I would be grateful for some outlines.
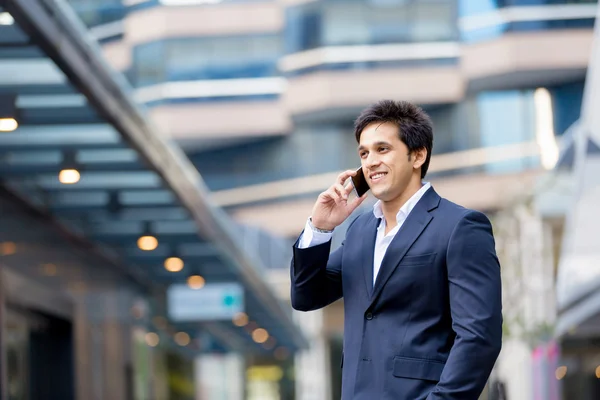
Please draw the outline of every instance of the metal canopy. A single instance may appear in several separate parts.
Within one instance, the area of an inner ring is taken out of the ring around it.
[[[152,282],[164,288],[171,283],[182,283],[192,273],[201,274],[208,282],[239,282],[244,286],[246,309],[253,326],[264,327],[279,345],[291,351],[306,347],[306,341],[292,320],[291,313],[275,296],[262,277],[265,267],[258,249],[245,245],[241,227],[235,225],[224,212],[213,204],[198,171],[177,147],[153,129],[142,110],[130,95],[130,86],[103,59],[97,44],[67,4],[61,0],[0,0],[0,12],[7,11],[15,23],[0,25],[0,96],[14,96],[19,127],[14,133],[0,133],[0,183],[33,206],[51,215],[64,226],[110,253],[116,252],[124,265],[132,265]],[[191,336],[208,333],[226,349],[241,351],[273,351],[252,341],[249,328],[239,328],[230,321],[220,322],[187,325]],[[59,170],[73,165],[81,174],[81,181],[72,185],[63,185],[58,179]],[[150,252],[139,250],[135,241],[149,229],[159,242],[158,248]],[[176,253],[187,265],[181,273],[169,273],[163,267],[164,259]]]

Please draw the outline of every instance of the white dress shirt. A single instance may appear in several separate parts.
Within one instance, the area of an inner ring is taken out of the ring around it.
[[[431,186],[429,182],[424,182],[422,187],[402,206],[396,216],[397,225],[386,235],[385,233],[386,223],[383,213],[381,201],[377,201],[373,207],[373,212],[376,218],[381,219],[377,229],[376,243],[375,244],[373,266],[374,266],[373,277],[373,285],[374,285],[385,254],[391,242],[405,221],[412,210],[425,193]],[[324,233],[313,230],[308,220],[304,231],[299,241],[298,247],[303,249],[323,244],[331,239],[333,233]]]

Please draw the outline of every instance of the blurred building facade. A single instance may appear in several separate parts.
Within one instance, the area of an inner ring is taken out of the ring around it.
[[[440,194],[467,207],[483,210],[494,220],[505,274],[506,345],[492,380],[505,384],[510,399],[528,398],[536,391],[535,374],[555,376],[556,350],[549,331],[556,321],[554,287],[563,219],[541,217],[538,210],[522,204],[520,195],[538,184],[540,178],[557,164],[562,136],[579,119],[597,9],[597,1],[555,0],[337,0],[221,1],[199,0],[73,0],[69,1],[91,29],[109,63],[130,80],[136,100],[148,106],[148,114],[156,128],[173,138],[184,150],[203,177],[215,203],[238,222],[251,242],[268,250],[269,279],[284,300],[289,296],[288,270],[289,248],[303,227],[317,194],[328,187],[340,170],[359,166],[351,123],[361,109],[382,98],[410,100],[421,105],[431,114],[435,127],[434,151],[429,178]],[[320,312],[295,315],[311,341],[312,348],[296,357],[295,390],[297,400],[338,398],[343,314],[339,302]],[[337,230],[335,240],[339,245],[344,228]]]

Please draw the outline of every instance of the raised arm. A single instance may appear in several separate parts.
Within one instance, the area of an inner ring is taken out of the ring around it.
[[[350,214],[365,200],[366,194],[351,201],[347,200],[353,187],[343,187],[347,178],[356,174],[356,171],[348,170],[339,175],[335,183],[327,190],[319,195],[312,211],[312,218],[307,223],[305,229],[293,248],[293,256],[290,269],[291,283],[291,299],[293,308],[302,311],[309,311],[324,307],[342,297],[341,263],[344,244],[330,255],[331,247],[331,236],[334,229],[347,219]]]

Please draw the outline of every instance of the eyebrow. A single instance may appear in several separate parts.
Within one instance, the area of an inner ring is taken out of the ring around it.
[[[379,141],[372,144],[375,146],[383,146],[381,145],[391,146],[391,144],[385,141]],[[365,150],[366,148],[365,146],[361,145],[358,147],[358,151]]]

